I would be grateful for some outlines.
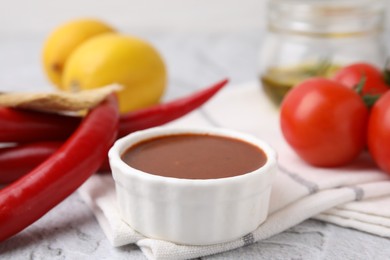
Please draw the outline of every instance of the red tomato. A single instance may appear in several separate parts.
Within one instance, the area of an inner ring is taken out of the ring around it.
[[[374,66],[370,64],[364,63],[356,63],[344,67],[340,70],[334,75],[333,79],[349,87],[349,88],[353,88],[361,81],[364,76],[366,79],[361,95],[371,94],[370,95],[382,94],[389,90],[389,86],[385,82],[382,74],[380,70]]]
[[[321,78],[313,78],[303,82],[292,89],[286,96],[281,105],[281,129],[286,140],[302,159],[315,166],[330,167],[343,165],[348,163],[355,159],[364,148],[366,143],[366,130],[368,118],[368,110],[360,97],[357,93],[337,82]]]
[[[381,169],[390,174],[390,92],[387,92],[376,102],[372,108],[370,115],[368,126],[368,146],[370,153],[374,160]]]

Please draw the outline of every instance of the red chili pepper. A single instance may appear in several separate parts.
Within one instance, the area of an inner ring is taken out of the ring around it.
[[[13,182],[25,175],[47,159],[52,155],[60,148],[63,143],[61,142],[51,141],[53,142],[43,142],[20,144],[15,146],[9,147],[0,148],[0,185],[8,184]],[[98,170],[100,172],[110,172],[110,168],[108,160],[106,158]]]
[[[0,108],[0,142],[31,142],[55,140],[63,140],[71,134],[80,122],[80,118],[54,114],[17,110],[6,108]],[[185,97],[137,111],[131,112],[121,116],[120,123],[119,136],[121,137],[135,131],[161,125],[181,117],[194,110],[203,104],[218,92],[229,81],[225,79],[207,88]]]
[[[0,148],[0,184],[7,184],[12,182],[18,179],[30,171],[44,161],[61,147],[62,143],[60,142],[41,142],[35,143],[20,144],[16,146]]]
[[[19,232],[34,222],[72,193],[92,174],[97,170],[105,158],[110,147],[115,139],[117,134],[119,115],[117,103],[115,98],[112,94],[108,99],[89,113],[74,133],[56,153],[43,163],[26,175],[0,191],[0,242]]]
[[[82,118],[69,116],[64,116],[56,114],[50,113],[31,111],[0,107],[0,142],[28,142],[41,141],[64,140],[71,135],[80,123]]]
[[[196,92],[189,96],[181,98],[165,103],[141,110],[132,112],[122,116],[120,121],[119,132],[120,137],[124,136],[132,132],[158,126],[169,122],[179,118],[194,110],[202,105],[219,91],[229,81],[226,79],[215,84],[208,88]]]

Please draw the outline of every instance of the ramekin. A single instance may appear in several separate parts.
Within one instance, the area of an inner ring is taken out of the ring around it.
[[[267,218],[272,181],[276,171],[276,153],[267,143],[250,135],[222,128],[183,128],[157,127],[146,130],[135,132],[118,140],[109,151],[109,159],[115,183],[118,206],[123,220],[135,230],[147,237],[169,241],[180,244],[193,245],[207,245],[225,242],[240,238],[254,230]],[[245,174],[232,177],[216,179],[182,179],[149,174],[133,168],[128,165],[121,159],[121,155],[131,146],[141,141],[155,137],[181,133],[208,134],[235,138],[254,144],[263,150],[267,158],[265,165],[254,171]]]

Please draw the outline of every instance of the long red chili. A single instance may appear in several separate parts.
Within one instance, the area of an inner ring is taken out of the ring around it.
[[[121,117],[119,129],[119,136],[121,137],[138,130],[141,130],[157,126],[164,124],[179,118],[194,110],[202,105],[218,92],[228,82],[227,78],[209,87],[196,92],[189,96],[177,99],[173,101],[165,103],[138,111],[131,112]]]
[[[55,114],[51,114],[18,110],[7,108],[0,108],[0,142],[31,142],[55,140],[64,140],[71,135],[79,124],[81,120],[80,118]],[[194,110],[203,104],[218,92],[229,81],[225,79],[207,88],[203,89],[188,96],[177,99],[172,101],[122,115],[120,119],[119,136],[123,136],[135,131],[161,125],[181,117]]]
[[[13,182],[25,175],[47,159],[57,151],[61,147],[63,143],[58,141],[53,141],[49,142],[26,143],[17,145],[16,146],[0,148],[0,185],[8,184]],[[106,158],[101,165],[98,170],[100,172],[109,172],[110,170],[108,159]]]
[[[117,132],[119,117],[118,107],[115,96],[111,95],[108,99],[89,113],[77,129],[61,148],[47,160],[22,178],[11,184],[0,191],[0,242],[19,232],[42,216],[77,189],[87,178],[97,170],[102,162],[105,158],[110,147],[117,136]]]
[[[71,135],[80,123],[81,121],[81,117],[66,116],[50,113],[39,112],[0,107],[0,142],[24,142],[41,141],[64,140]]]
[[[52,142],[44,142],[32,143],[20,144],[16,146],[0,148],[0,184],[7,184],[12,182],[18,179],[30,171],[44,161],[62,146],[62,142]]]

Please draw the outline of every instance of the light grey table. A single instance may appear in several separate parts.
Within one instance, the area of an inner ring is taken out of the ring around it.
[[[230,87],[243,82],[256,80],[257,51],[261,42],[261,35],[257,32],[242,32],[229,34],[190,34],[168,33],[154,34],[136,33],[152,42],[160,51],[164,57],[169,71],[169,88],[165,96],[167,100],[190,93],[195,90],[227,76],[231,79]],[[134,245],[125,246],[120,248],[113,248],[106,239],[92,213],[80,198],[76,192],[35,223],[14,237],[0,244],[0,259],[146,259],[141,251]],[[384,238],[318,221],[308,220],[282,233],[252,245],[228,252],[201,258],[204,259],[345,259],[390,259],[390,239]],[[43,35],[2,35],[0,42],[0,91],[21,90],[49,90],[50,86],[43,74],[40,59]]]

